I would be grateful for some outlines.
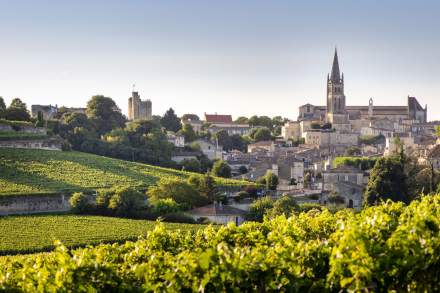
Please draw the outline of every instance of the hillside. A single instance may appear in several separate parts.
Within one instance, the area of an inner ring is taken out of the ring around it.
[[[109,158],[85,153],[38,150],[0,148],[0,195],[44,193],[50,193],[64,191],[73,191],[120,186],[130,186],[144,188],[155,183],[163,177],[175,177],[185,179],[193,173],[185,172],[138,163]],[[217,183],[225,185],[240,185],[247,183],[240,181],[217,178]]]
[[[55,240],[59,240],[69,247],[74,247],[104,243],[123,242],[130,240],[135,240],[140,236],[153,229],[157,222],[145,220],[126,219],[97,216],[59,215],[34,215],[32,216],[22,216],[0,217],[0,255],[9,255],[14,254],[47,251],[53,249]],[[202,225],[172,223],[165,223],[167,229],[175,230],[173,229],[191,230],[202,229]]]

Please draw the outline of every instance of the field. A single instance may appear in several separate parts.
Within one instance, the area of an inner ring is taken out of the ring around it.
[[[51,253],[0,259],[0,290],[16,292],[20,291],[33,292],[260,292],[440,292],[440,195],[425,196],[407,206],[402,203],[387,202],[377,206],[365,208],[359,214],[347,209],[334,213],[316,210],[294,215],[287,219],[283,216],[267,219],[262,223],[248,222],[239,226],[232,225],[217,227],[208,226],[191,233],[167,229],[165,225],[158,225],[139,240],[122,244],[106,244],[72,250],[60,245]]]
[[[68,247],[74,247],[107,242],[120,242],[128,240],[135,240],[139,236],[143,235],[157,224],[155,221],[125,219],[108,217],[94,216],[58,215],[39,215],[35,216],[13,216],[0,218],[0,255],[27,253],[45,251],[51,250],[54,246],[54,240],[59,240]],[[201,227],[200,225],[166,223],[167,229],[177,229],[188,230],[197,229]]]
[[[77,191],[118,186],[129,186],[141,188],[145,188],[155,183],[163,177],[175,177],[186,179],[191,173],[153,166],[140,163],[124,161],[85,153],[19,149],[12,149],[0,148],[0,195],[44,193],[67,191]],[[240,181],[217,178],[217,183],[224,185],[241,185],[247,183]]]

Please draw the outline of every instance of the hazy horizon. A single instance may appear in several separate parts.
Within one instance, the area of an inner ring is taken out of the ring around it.
[[[20,97],[29,107],[33,104],[55,104],[83,108],[91,96],[101,94],[113,98],[124,113],[127,114],[127,101],[134,83],[142,99],[152,99],[154,115],[162,115],[170,106],[180,115],[187,113],[216,113],[237,116],[265,115],[272,116],[279,115],[293,119],[297,117],[298,106],[307,103],[325,105],[326,77],[330,70],[335,46],[337,45],[341,70],[344,74],[347,105],[367,105],[371,96],[375,105],[406,105],[408,95],[417,97],[422,106],[428,104],[428,120],[440,119],[437,113],[440,108],[440,43],[438,30],[440,3],[433,1],[369,1],[365,3],[349,1],[330,2],[322,1],[295,2],[291,1],[116,1],[92,1],[0,1],[0,28],[2,39],[1,53],[0,92],[8,105],[13,97]]]

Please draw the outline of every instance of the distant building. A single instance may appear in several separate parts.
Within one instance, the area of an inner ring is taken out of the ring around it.
[[[182,126],[186,124],[192,125],[191,126],[196,133],[197,133],[201,132],[203,124],[202,120],[201,122],[198,116],[194,114],[184,114],[182,117],[181,122]]]
[[[182,135],[176,134],[172,132],[167,132],[167,138],[168,142],[173,144],[176,147],[184,147],[185,145],[185,137]]]
[[[215,202],[212,204],[194,209],[185,213],[191,217],[195,220],[198,221],[202,219],[206,219],[213,223],[220,224],[227,224],[231,222],[238,225],[244,222],[245,220],[246,211],[239,209],[220,203]]]
[[[141,100],[139,93],[133,91],[132,94],[132,98],[131,96],[128,100],[128,119],[131,120],[151,120],[152,118],[152,104],[151,100]]]
[[[415,97],[408,96],[407,101],[407,105],[403,106],[374,106],[372,97],[367,105],[361,106],[346,106],[346,98],[344,92],[344,75],[340,73],[338,56],[336,50],[335,52],[331,73],[327,78],[327,106],[318,106],[307,104],[299,107],[299,115],[298,120],[318,120],[332,123],[336,129],[342,125],[351,125],[353,120],[368,119],[389,119],[395,121],[405,120],[416,121],[419,123],[427,123],[427,105],[423,108],[419,103]]]
[[[39,112],[43,113],[43,117],[45,120],[49,119],[53,119],[55,115],[56,115],[58,111],[58,107],[55,105],[56,106],[48,105],[32,105],[31,108],[31,113],[32,117],[37,117]]]
[[[54,119],[56,115],[60,112],[61,113],[67,112],[72,113],[77,113],[86,114],[86,108],[64,107],[59,107],[56,105],[54,106],[50,105],[32,105],[31,108],[31,113],[32,117],[37,117],[39,112],[43,113],[43,118],[46,120]]]
[[[222,130],[226,130],[230,136],[231,135],[237,134],[241,136],[244,135],[248,135],[250,131],[250,126],[247,124],[238,124],[233,122],[231,115],[208,114],[205,113],[205,121],[210,125],[208,129],[211,133],[215,133]]]
[[[199,139],[191,143],[193,145],[198,145],[200,149],[200,150],[208,159],[212,160],[219,159],[223,159],[223,148],[222,146],[218,146],[215,144],[209,141],[203,139]]]

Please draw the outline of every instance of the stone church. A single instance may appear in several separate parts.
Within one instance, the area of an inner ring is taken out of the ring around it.
[[[299,114],[298,121],[309,120],[332,123],[333,126],[338,129],[345,129],[349,130],[351,124],[356,123],[353,121],[361,120],[388,119],[397,122],[407,121],[414,123],[427,123],[427,105],[423,108],[419,103],[415,97],[408,96],[406,106],[377,106],[373,105],[373,100],[371,97],[368,105],[356,106],[346,106],[346,97],[344,91],[344,75],[340,73],[339,63],[337,51],[335,51],[331,72],[327,77],[327,101],[326,106],[318,106],[307,104],[299,107]]]

